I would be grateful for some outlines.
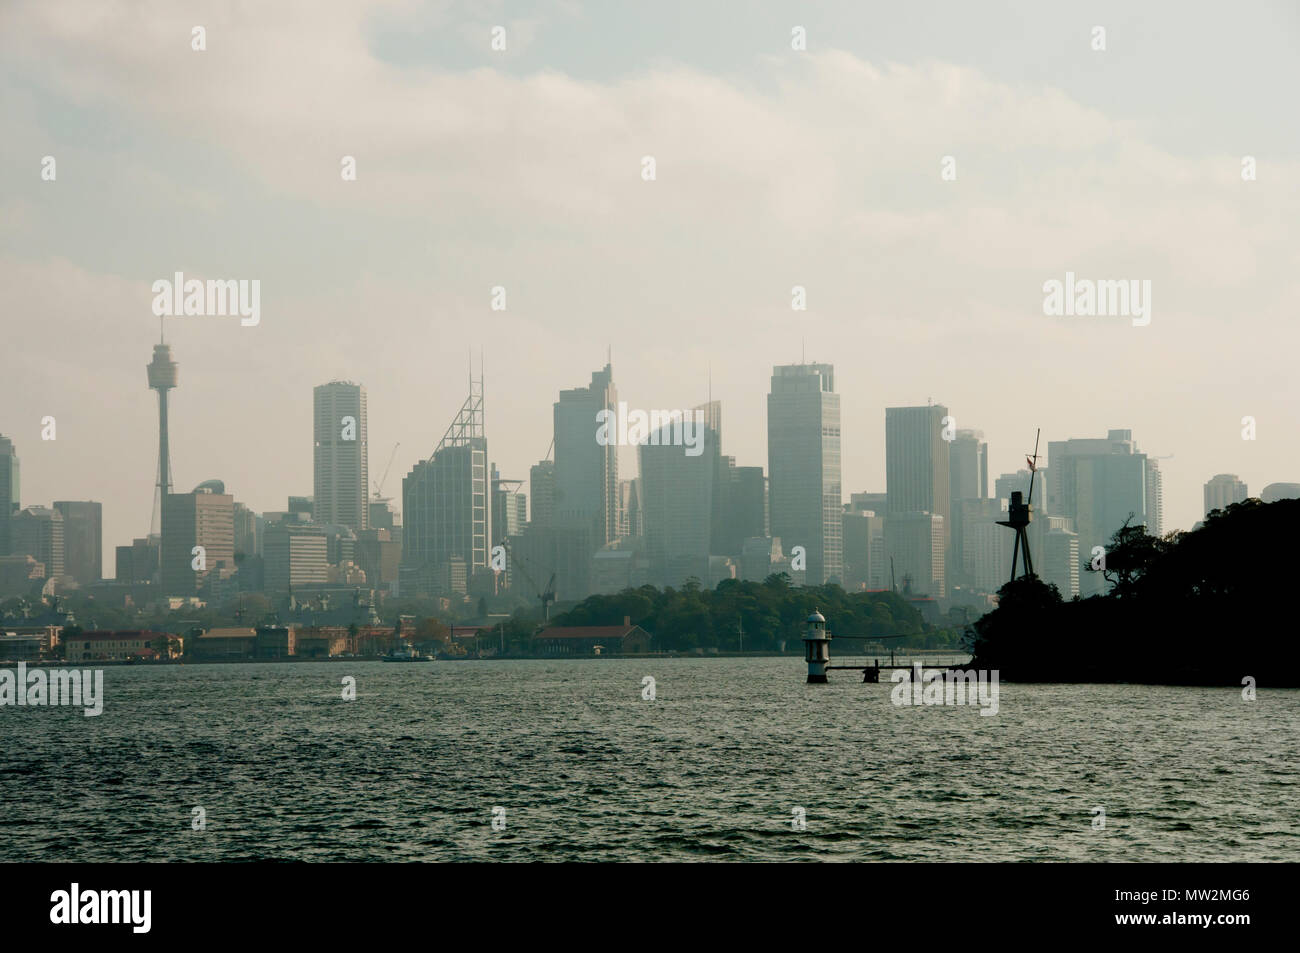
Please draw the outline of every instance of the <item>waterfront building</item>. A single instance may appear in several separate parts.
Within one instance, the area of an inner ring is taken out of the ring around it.
[[[625,617],[623,625],[603,626],[549,627],[536,634],[533,641],[535,652],[545,656],[584,656],[622,654],[645,654],[651,651],[652,636],[639,626],[632,624],[629,618]]]
[[[184,638],[167,633],[144,630],[126,630],[122,631],[93,631],[77,634],[64,640],[64,658],[68,661],[151,659],[173,658],[180,655],[184,646]]]

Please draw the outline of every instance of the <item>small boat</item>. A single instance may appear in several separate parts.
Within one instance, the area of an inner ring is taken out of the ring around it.
[[[395,648],[380,659],[385,662],[423,662],[432,661],[435,657],[417,652],[409,643],[403,642],[400,647]]]

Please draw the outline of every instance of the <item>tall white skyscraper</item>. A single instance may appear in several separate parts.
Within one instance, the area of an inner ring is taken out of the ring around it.
[[[1158,460],[1148,457],[1146,482],[1147,512],[1146,526],[1148,534],[1159,537],[1164,534],[1163,519],[1163,476],[1159,468]]]
[[[768,398],[769,519],[771,536],[780,538],[784,554],[789,557],[799,545],[806,553],[806,582],[813,586],[832,580],[843,583],[843,565],[840,396],[834,392],[833,366],[826,363],[774,366]]]
[[[339,524],[358,532],[368,528],[368,433],[366,391],[361,385],[343,381],[334,381],[314,388],[314,521],[321,524]]]

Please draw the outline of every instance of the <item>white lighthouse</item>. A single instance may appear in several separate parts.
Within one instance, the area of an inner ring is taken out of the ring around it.
[[[829,643],[832,637],[826,626],[826,619],[815,608],[807,619],[805,632],[801,639],[805,642],[808,668],[807,683],[827,683],[826,673],[829,662]]]

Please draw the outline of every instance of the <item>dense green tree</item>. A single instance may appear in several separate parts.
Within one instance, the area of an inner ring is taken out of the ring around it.
[[[555,618],[554,624],[567,626],[616,625],[627,617],[653,635],[658,649],[683,652],[699,648],[733,651],[740,647],[740,629],[744,631],[743,646],[748,651],[774,651],[784,642],[787,651],[797,650],[806,617],[816,607],[828,618],[832,632],[844,637],[913,637],[914,644],[921,644],[923,627],[918,610],[895,593],[847,592],[837,584],[813,587],[794,587],[785,573],[777,573],[759,583],[727,579],[712,590],[705,589],[694,579],[687,580],[681,589],[645,587],[589,597]],[[946,636],[937,632],[927,637],[933,642]]]

